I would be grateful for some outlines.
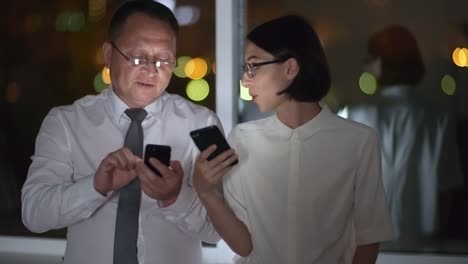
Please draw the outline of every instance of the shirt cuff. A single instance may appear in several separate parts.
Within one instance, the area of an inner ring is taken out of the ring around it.
[[[93,175],[89,175],[91,176],[81,178],[70,187],[74,190],[71,190],[72,194],[72,199],[70,199],[74,204],[69,208],[84,208],[88,217],[99,208],[103,203],[107,202],[110,195],[104,196],[95,190],[94,185],[94,179]]]
[[[179,194],[174,204],[167,207],[161,207],[161,203],[158,201],[159,208],[158,208],[157,212],[161,214],[168,220],[175,222],[179,220],[180,218],[185,216],[194,202],[194,199],[196,199],[196,195],[193,190],[184,183],[183,183]]]

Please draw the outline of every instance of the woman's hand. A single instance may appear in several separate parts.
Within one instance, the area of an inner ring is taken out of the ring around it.
[[[233,149],[230,149],[222,153],[211,160],[206,160],[216,149],[216,145],[212,145],[197,156],[195,164],[194,177],[194,186],[197,193],[200,199],[205,199],[216,193],[217,186],[219,185],[223,175],[229,170],[231,169],[231,164],[236,161],[238,157]]]

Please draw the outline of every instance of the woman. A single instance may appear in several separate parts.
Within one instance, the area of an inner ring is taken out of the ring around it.
[[[328,92],[330,84],[330,75],[321,43],[313,28],[299,16],[285,16],[264,23],[249,33],[244,56],[245,61],[243,81],[254,101],[262,112],[274,111],[276,115],[260,120],[241,124],[235,127],[227,138],[234,150],[227,151],[210,161],[206,158],[217,148],[213,145],[198,156],[195,169],[194,184],[198,194],[205,206],[216,229],[233,251],[238,254],[237,263],[375,263],[378,252],[378,242],[391,238],[391,230],[380,172],[380,152],[377,134],[372,129],[354,122],[340,118],[319,102]],[[217,185],[223,180],[225,203],[217,191]],[[229,165],[236,159],[240,161],[231,169]]]

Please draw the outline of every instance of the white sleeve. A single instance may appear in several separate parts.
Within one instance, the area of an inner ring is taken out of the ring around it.
[[[89,217],[97,208],[107,201],[107,198],[99,194],[94,188],[94,175],[89,175],[77,181],[73,181],[73,169],[71,159],[71,150],[68,143],[66,127],[65,122],[62,122],[58,116],[58,110],[53,109],[44,120],[36,140],[35,152],[32,158],[32,162],[25,182],[22,189],[22,217],[24,225],[33,232],[44,232],[53,229],[62,228],[71,225]]]
[[[199,199],[193,186],[192,176],[194,171],[195,158],[199,151],[197,150],[190,154],[192,160],[189,172],[185,172],[185,178],[178,197],[175,203],[170,206],[162,208],[156,205],[153,211],[154,214],[162,214],[166,220],[174,223],[182,231],[191,236],[199,239],[208,243],[217,243],[220,239],[220,237],[214,228],[202,203]],[[208,118],[204,126],[216,125],[223,131],[222,124],[213,112]]]
[[[230,170],[223,178],[223,192],[225,200],[227,204],[233,211],[240,221],[242,221],[247,227],[250,231],[250,226],[249,224],[243,191],[242,179],[241,178],[240,169],[242,165],[242,149],[241,142],[238,138],[238,130],[236,126],[230,134],[228,138],[229,143],[239,156],[239,163]]]
[[[354,213],[354,220],[356,235],[356,241],[357,245],[364,245],[392,239],[392,228],[388,210],[387,203],[382,181],[381,166],[381,154],[377,132],[372,131],[364,142],[359,154],[359,160],[355,182]]]

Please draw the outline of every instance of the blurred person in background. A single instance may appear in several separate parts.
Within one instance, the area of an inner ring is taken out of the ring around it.
[[[382,159],[383,179],[396,239],[410,241],[437,237],[445,220],[439,218],[440,210],[447,210],[450,205],[450,199],[441,204],[442,194],[451,192],[462,185],[462,179],[456,142],[456,133],[453,121],[447,111],[426,100],[416,92],[416,88],[424,76],[425,68],[419,46],[413,34],[405,27],[398,25],[391,25],[373,34],[367,42],[368,57],[364,69],[376,77],[378,88],[378,95],[372,103],[351,105],[345,107],[337,113],[346,118],[360,122],[376,129],[380,135],[382,147]]]

